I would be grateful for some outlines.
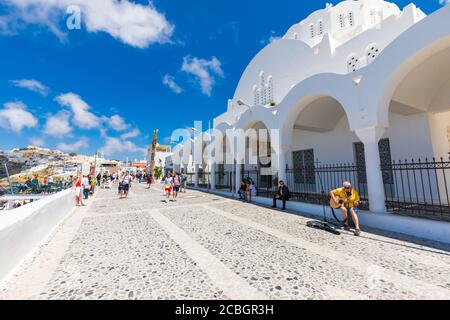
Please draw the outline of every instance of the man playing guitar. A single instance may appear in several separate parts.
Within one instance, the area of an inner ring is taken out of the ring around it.
[[[348,231],[351,229],[348,223],[348,215],[350,214],[355,225],[355,236],[360,236],[361,232],[358,217],[355,211],[355,207],[358,207],[360,203],[360,198],[359,194],[357,190],[353,188],[350,182],[344,182],[343,187],[330,191],[330,195],[331,197],[330,202],[330,206],[334,209],[341,209],[342,215],[344,222],[344,229]]]

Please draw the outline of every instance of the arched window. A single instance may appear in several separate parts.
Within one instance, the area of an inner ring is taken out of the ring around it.
[[[258,87],[256,84],[253,88],[254,102],[254,106],[259,105],[258,91]]]
[[[348,16],[349,24],[351,27],[354,26],[354,14],[353,12],[349,12]]]
[[[295,33],[294,32],[293,37],[294,40],[298,40],[298,35],[299,34]]]
[[[367,64],[369,64],[377,57],[380,52],[380,50],[376,43],[372,43],[374,44],[370,44],[366,49],[366,54]]]
[[[265,72],[263,71],[261,71],[259,75],[260,79],[260,83],[262,87],[263,86],[265,85]]]
[[[339,20],[341,29],[345,28],[345,21],[344,14],[339,14]]]
[[[378,10],[372,9],[369,14],[370,18],[370,23],[371,25],[375,25],[379,23],[379,13],[376,11]]]
[[[314,24],[310,24],[309,29],[310,27],[310,37],[312,38],[316,37],[315,36]]]
[[[347,69],[349,73],[354,72],[359,69],[359,59],[357,55],[355,54],[353,54],[349,56],[347,60]]]
[[[273,88],[273,77],[271,76],[268,77],[267,91],[267,95],[268,99],[267,103],[270,103],[274,101]]]
[[[260,105],[261,103],[261,89],[259,88],[257,88],[255,92],[255,98],[256,104],[254,105]]]
[[[324,32],[323,27],[323,22],[321,19],[318,24],[319,28],[318,34],[321,35],[323,35]]]

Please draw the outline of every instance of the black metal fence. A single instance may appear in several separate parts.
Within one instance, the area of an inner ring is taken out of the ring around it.
[[[450,159],[428,160],[394,161],[390,164],[381,166],[387,209],[391,213],[445,221],[450,221]],[[350,181],[359,193],[362,201],[360,209],[369,210],[369,203],[366,170],[365,166],[360,166],[350,163],[345,164],[318,164],[307,166],[298,166],[293,169],[286,169],[286,185],[290,188],[291,201],[295,201],[323,205],[329,203],[329,191],[341,187],[344,181]],[[260,170],[241,170],[242,179],[251,178],[255,183],[258,196],[272,198],[278,183],[276,176],[262,174]],[[216,188],[222,190],[233,191],[235,183],[235,172],[216,172]],[[200,187],[210,188],[210,174],[200,175]],[[195,185],[194,174],[190,174],[190,184]]]
[[[185,175],[187,176],[187,180],[186,184],[191,187],[195,186],[195,173],[186,173]]]
[[[291,197],[291,201],[296,201],[315,204],[328,204],[330,199],[329,192],[337,188],[341,187],[343,182],[347,181],[351,182],[358,191],[362,200],[361,209],[368,209],[367,185],[365,179],[365,168],[354,164],[349,163],[347,164],[332,164],[308,166],[300,166],[294,169],[286,169],[286,183],[290,191]]]
[[[230,171],[218,171],[220,172],[216,172],[216,189],[219,190],[227,191],[232,192],[233,190],[234,183],[235,173]]]
[[[210,189],[211,183],[211,173],[207,172],[200,172],[199,175],[199,182],[198,186],[201,188],[208,189]]]
[[[389,176],[390,179],[384,181],[386,194],[386,205],[389,212],[405,215],[421,217],[432,219],[450,221],[450,159],[434,159],[403,161],[393,162],[392,164],[382,166],[383,177]]]
[[[270,174],[266,174],[260,170],[242,170],[241,175],[242,179],[246,179],[250,178],[255,183],[257,196],[272,198],[275,188],[273,181],[274,180],[274,176]]]
[[[450,221],[450,159],[446,160],[442,158],[429,160],[394,161],[390,164],[381,166],[387,209],[391,213],[439,220]],[[287,184],[291,192],[291,200],[296,201],[317,204],[327,204],[329,200],[329,191],[342,185],[342,181],[349,181],[358,190],[362,200],[361,209],[369,210],[369,203],[367,187],[366,167],[350,164],[338,164],[305,166],[287,170]]]

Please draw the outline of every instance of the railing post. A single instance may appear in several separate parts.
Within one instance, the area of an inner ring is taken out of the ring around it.
[[[240,188],[240,184],[242,179],[241,174],[241,165],[238,161],[235,166],[235,192],[238,193]]]
[[[369,202],[370,210],[374,212],[386,212],[386,200],[383,180],[380,163],[380,159],[378,143],[384,132],[384,127],[369,127],[367,128],[355,130],[355,133],[364,144],[367,182]]]
[[[210,182],[211,190],[215,190],[216,188],[216,164],[213,160],[210,165]]]
[[[195,164],[194,171],[195,169],[194,174],[194,179],[195,177],[194,183],[196,188],[200,187],[199,186],[199,164]]]

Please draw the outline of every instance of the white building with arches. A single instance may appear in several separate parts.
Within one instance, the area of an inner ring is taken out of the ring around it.
[[[449,201],[450,171],[435,165],[431,179],[424,178],[426,169],[415,171],[418,186],[414,189],[410,178],[408,191],[394,193],[403,181],[395,175],[409,171],[401,168],[393,173],[384,171],[394,161],[435,159],[449,159],[450,146],[450,6],[444,7],[428,16],[412,3],[401,10],[396,4],[380,0],[342,1],[334,6],[329,4],[291,27],[282,38],[269,44],[256,55],[244,71],[232,99],[228,100],[227,111],[214,119],[214,128],[224,133],[228,130],[263,128],[279,130],[278,150],[271,152],[271,161],[278,164],[277,178],[289,181],[291,172],[284,170],[312,166],[319,162],[323,165],[351,163],[365,169],[365,173],[356,172],[353,183],[363,185],[371,211],[375,213],[388,212],[387,203],[397,197],[416,197],[411,202],[432,206],[439,202],[441,213],[436,219],[450,221]],[[220,165],[212,161],[209,165],[211,173],[211,188],[215,189],[217,171],[234,171],[235,189],[244,171],[254,167],[242,163]],[[308,179],[293,172],[292,185]],[[424,189],[430,190],[427,195],[420,187]],[[225,147],[223,152],[233,152]]]

